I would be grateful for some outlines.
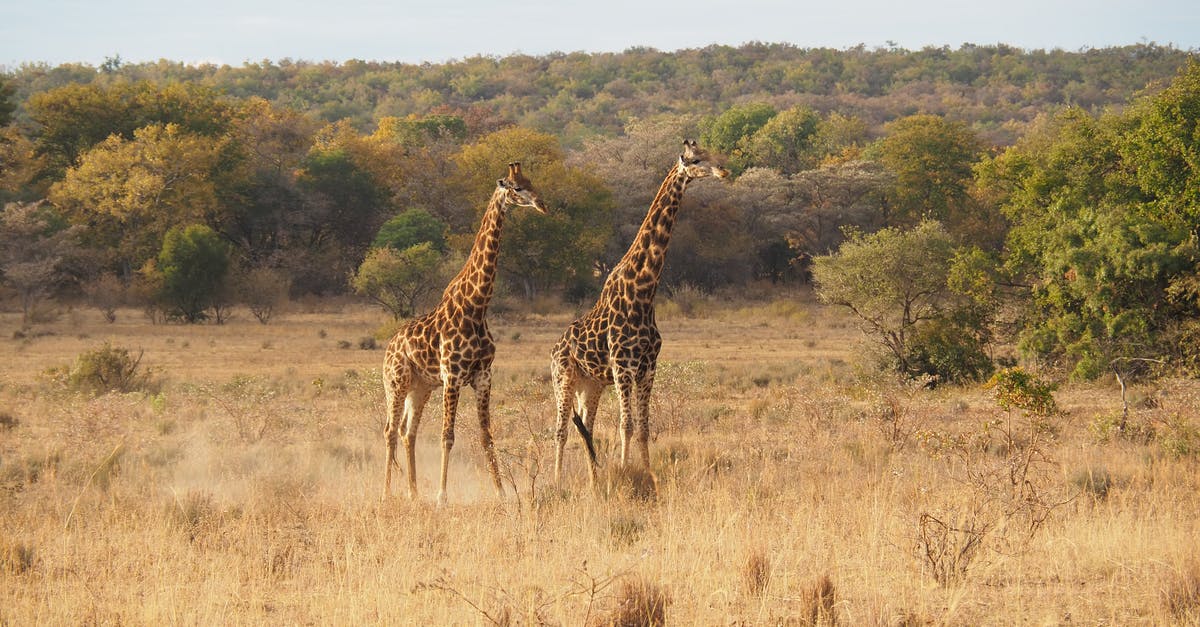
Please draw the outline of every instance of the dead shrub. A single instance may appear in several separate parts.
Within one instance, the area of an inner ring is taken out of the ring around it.
[[[810,586],[804,590],[801,596],[800,619],[800,625],[837,625],[835,607],[837,600],[836,590],[829,575],[822,575]]]
[[[601,481],[596,485],[605,498],[623,498],[643,502],[654,502],[657,498],[657,480],[653,473],[648,469],[638,465],[631,465],[609,464],[601,474]]]
[[[1170,614],[1182,624],[1193,624],[1200,623],[1200,561],[1191,560],[1178,570],[1171,573],[1167,580],[1162,592],[1163,600],[1166,607]]]
[[[665,624],[666,607],[669,603],[667,596],[660,586],[639,576],[630,576],[622,580],[615,594],[613,606],[608,611],[601,614],[590,624],[594,627],[647,627]]]
[[[920,516],[917,541],[918,548],[937,583],[941,585],[947,585],[961,580],[978,553],[990,528],[989,524],[981,522],[972,516],[962,516],[958,524],[949,524],[924,511]]]
[[[4,539],[0,539],[0,573],[18,575],[27,572],[32,569],[35,562],[35,552],[33,547],[21,542],[17,542]]]
[[[755,597],[763,595],[770,581],[771,571],[770,559],[762,549],[755,549],[748,554],[742,568],[742,585],[748,594]]]

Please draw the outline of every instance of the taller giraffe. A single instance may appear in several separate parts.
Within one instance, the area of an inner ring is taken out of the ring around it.
[[[497,495],[503,497],[503,491],[490,432],[490,405],[491,367],[496,348],[486,322],[486,313],[493,294],[500,238],[508,205],[530,207],[545,215],[546,207],[528,179],[521,172],[520,163],[509,163],[507,177],[499,180],[488,204],[470,254],[463,268],[447,286],[438,305],[429,313],[406,324],[390,341],[387,347],[383,372],[387,413],[384,499],[389,493],[399,430],[403,423],[410,498],[417,497],[415,453],[416,434],[423,409],[432,391],[440,385],[443,389],[442,453],[438,503],[445,504],[449,455],[454,441],[454,425],[461,386],[467,384],[474,388],[481,431],[481,443]]]
[[[685,188],[691,180],[712,176],[724,179],[729,173],[693,141],[685,141],[682,154],[663,182],[627,252],[608,275],[597,302],[587,314],[571,323],[551,352],[551,370],[554,381],[557,405],[555,482],[560,480],[568,420],[573,417],[589,450],[591,479],[595,480],[596,461],[590,434],[593,427],[600,395],[607,386],[615,384],[620,409],[621,463],[627,464],[636,411],[639,450],[643,464],[649,467],[649,404],[661,342],[655,321],[653,301],[660,278],[672,230]]]

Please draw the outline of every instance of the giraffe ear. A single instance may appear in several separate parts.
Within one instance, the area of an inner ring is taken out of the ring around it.
[[[508,188],[512,186],[507,179],[502,178],[497,180],[497,187]]]

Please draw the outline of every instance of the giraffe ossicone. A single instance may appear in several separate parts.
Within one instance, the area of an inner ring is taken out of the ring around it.
[[[461,388],[468,385],[474,389],[484,455],[498,498],[504,495],[490,430],[491,365],[495,354],[495,345],[486,321],[487,309],[493,294],[500,238],[507,209],[511,206],[528,207],[545,214],[546,206],[528,179],[522,174],[520,162],[509,163],[506,178],[499,179],[485,211],[470,254],[462,269],[446,287],[438,304],[432,311],[405,324],[387,344],[383,374],[387,418],[385,430],[386,449],[384,499],[389,495],[398,440],[404,443],[410,498],[416,499],[418,494],[415,456],[416,436],[423,409],[432,392],[441,386],[443,394],[442,452],[438,504],[446,502],[449,456],[454,440],[454,426]]]

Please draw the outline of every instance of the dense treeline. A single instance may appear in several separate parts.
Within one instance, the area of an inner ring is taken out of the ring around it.
[[[403,317],[422,307],[460,263],[493,183],[508,161],[521,160],[553,209],[548,216],[517,213],[506,225],[500,289],[525,300],[544,295],[575,300],[594,296],[598,272],[621,255],[685,136],[726,154],[735,181],[690,190],[663,279],[667,294],[686,284],[704,291],[754,282],[804,282],[816,257],[829,301],[855,308],[863,272],[837,273],[837,264],[878,270],[927,249],[916,283],[943,286],[922,292],[922,314],[896,322],[888,307],[910,311],[916,302],[880,302],[896,286],[874,285],[871,323],[901,370],[956,379],[983,376],[991,366],[990,344],[1001,334],[1018,340],[1025,353],[1091,378],[1119,360],[1149,358],[1196,366],[1200,348],[1196,317],[1200,70],[1189,52],[1151,45],[1081,51],[1024,51],[1004,46],[841,51],[752,44],[673,52],[637,48],[618,54],[479,57],[443,64],[265,62],[236,68],[172,63],[23,66],[0,77],[0,273],[31,321],[48,296],[87,297],[110,313],[117,302],[137,301],[157,318],[222,321],[234,302],[247,306],[265,323],[279,297],[358,291]],[[845,257],[824,257],[850,237]],[[892,270],[878,280],[898,281],[903,273]],[[839,288],[837,276],[858,277]]]
[[[1169,78],[1190,53],[1167,46],[1148,44],[1078,51],[1026,50],[1004,45],[963,45],[958,48],[930,47],[915,51],[897,48],[803,48],[785,44],[750,43],[739,47],[717,46],[671,52],[639,47],[619,53],[481,56],[440,64],[411,64],[356,61],[320,63],[288,60],[247,63],[241,66],[194,65],[172,62],[125,64],[115,57],[98,68],[87,65],[24,65],[9,71],[19,103],[38,93],[69,85],[146,81],[158,84],[179,83],[207,87],[237,99],[258,97],[329,123],[347,119],[359,130],[369,130],[380,118],[479,108],[476,113],[558,136],[572,149],[589,134],[620,134],[629,118],[644,118],[663,113],[713,115],[733,104],[758,100],[781,110],[802,104],[823,114],[835,111],[864,120],[874,129],[889,120],[917,112],[948,116],[972,126],[992,143],[1010,143],[1020,132],[1020,126],[1048,107],[1071,104],[1093,110],[1122,103],[1149,84]]]

